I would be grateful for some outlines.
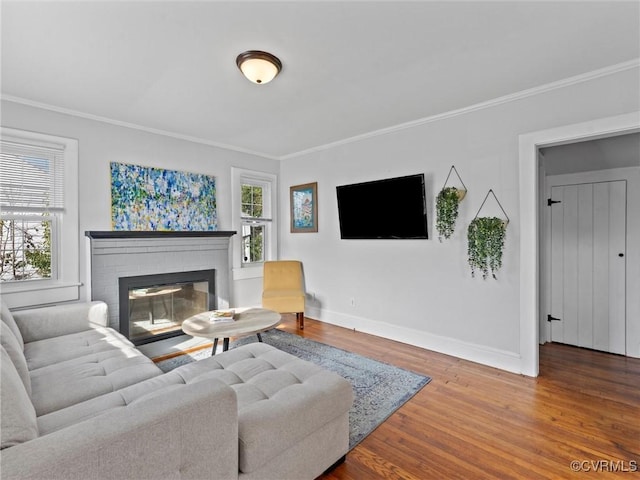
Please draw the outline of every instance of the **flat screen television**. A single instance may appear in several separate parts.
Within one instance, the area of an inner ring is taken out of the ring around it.
[[[428,239],[428,233],[424,174],[411,175],[355,184],[336,186],[337,197],[341,239]]]

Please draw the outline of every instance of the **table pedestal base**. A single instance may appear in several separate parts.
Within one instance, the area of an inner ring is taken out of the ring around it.
[[[223,352],[228,351],[229,347],[229,338],[223,338]],[[218,343],[218,338],[215,338],[214,340],[212,352],[212,356],[216,354],[217,347]],[[256,333],[259,342],[263,342],[262,337],[260,333]]]

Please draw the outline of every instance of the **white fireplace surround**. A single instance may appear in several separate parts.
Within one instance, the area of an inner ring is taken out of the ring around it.
[[[194,232],[144,232],[122,231],[87,231],[85,234],[90,244],[88,249],[90,274],[89,297],[93,300],[100,300],[107,303],[109,312],[109,326],[119,331],[119,278],[124,277],[211,269],[215,269],[215,286],[216,308],[228,308],[230,303],[230,237],[236,233],[232,231]]]

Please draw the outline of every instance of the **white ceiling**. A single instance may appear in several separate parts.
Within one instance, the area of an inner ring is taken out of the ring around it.
[[[287,1],[210,1],[100,2],[20,1],[2,0],[2,95],[6,99],[38,104],[158,130],[272,158],[287,158],[303,151],[469,106],[552,82],[640,58],[640,1],[546,1],[542,2],[456,1]],[[248,49],[267,50],[282,59],[283,71],[272,83],[258,86],[244,80],[235,64],[236,55]]]

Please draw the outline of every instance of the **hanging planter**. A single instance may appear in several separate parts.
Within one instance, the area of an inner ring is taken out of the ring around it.
[[[475,277],[476,270],[482,272],[483,279],[488,278],[489,274],[496,280],[496,273],[502,266],[502,259],[506,234],[506,230],[509,220],[493,191],[489,190],[476,216],[470,224],[467,231],[468,243],[468,262],[471,268],[472,277]],[[489,194],[493,194],[496,201],[507,218],[506,220],[496,217],[478,217],[479,214],[487,199]]]
[[[471,268],[472,277],[476,271],[481,271],[483,279],[486,279],[490,272],[494,279],[496,278],[496,272],[502,267],[502,257],[506,232],[506,222],[500,218],[494,217],[478,217],[471,222],[468,228],[468,261]]]
[[[458,210],[459,204],[465,196],[467,191],[456,169],[452,166],[443,187],[436,198],[436,227],[439,239],[442,243],[442,238],[449,239],[453,233],[455,228],[455,224],[458,216]],[[464,189],[446,186],[452,171],[456,173]]]
[[[444,187],[439,193],[436,200],[436,230],[438,231],[439,239],[442,242],[442,238],[449,239],[453,233],[455,228],[455,224],[458,216],[458,209],[460,201],[464,198],[466,191],[458,189],[454,187]]]

